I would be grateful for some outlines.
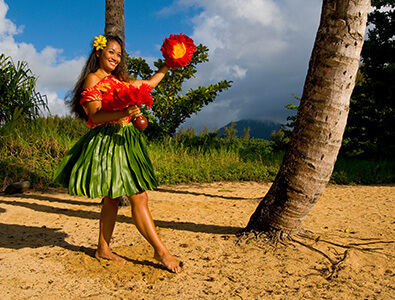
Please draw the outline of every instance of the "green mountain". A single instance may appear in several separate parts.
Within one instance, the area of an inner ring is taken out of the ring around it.
[[[271,121],[262,121],[245,119],[234,122],[236,124],[234,128],[237,130],[237,136],[240,137],[242,136],[245,129],[250,128],[250,138],[253,138],[270,140],[270,136],[273,131],[278,131],[282,124],[280,123],[275,123]],[[219,134],[218,135],[220,138],[225,132],[224,127],[229,127],[230,123],[223,127],[218,130]]]

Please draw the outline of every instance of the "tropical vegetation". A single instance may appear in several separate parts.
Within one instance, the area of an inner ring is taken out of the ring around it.
[[[15,65],[11,57],[7,57],[3,54],[0,54],[0,125],[7,123],[16,121],[17,119],[21,118],[27,121],[35,119],[40,113],[40,112],[48,110],[46,95],[42,95],[36,91],[36,77],[33,75],[26,62],[20,61]]]
[[[219,136],[217,131],[210,132],[206,127],[197,135],[193,129],[177,129],[184,120],[215,99],[217,95],[231,86],[231,82],[224,80],[206,87],[202,87],[182,93],[182,83],[194,76],[197,64],[208,61],[208,49],[200,44],[191,65],[187,67],[173,70],[154,93],[156,105],[149,111],[144,111],[151,121],[146,133],[146,140],[160,184],[172,184],[194,182],[233,181],[249,180],[258,181],[273,181],[280,167],[289,138],[289,134],[296,120],[296,116],[289,116],[287,126],[278,132],[274,132],[270,141],[251,138],[247,129],[241,137],[237,139],[234,124],[226,128],[224,136]],[[394,16],[393,4],[388,3],[392,10],[374,10],[369,16],[369,22],[374,25],[369,31],[362,53],[362,64],[352,98],[349,118],[341,151],[331,178],[331,183],[344,184],[383,184],[395,182],[394,139],[393,125],[394,121],[394,27],[390,26]],[[48,110],[46,97],[36,91],[36,79],[25,62],[13,63],[12,59],[0,54],[0,166],[0,184],[3,189],[8,183],[20,180],[29,180],[36,187],[56,186],[52,179],[53,170],[67,151],[87,130],[83,122],[70,116],[63,117],[53,116],[43,117],[41,113]],[[154,72],[142,58],[128,58],[128,68],[132,76],[144,78],[148,77]],[[373,5],[380,8],[384,1],[373,1]],[[286,108],[297,111],[297,106],[292,103]],[[158,60],[154,66],[159,67],[164,61]]]
[[[258,139],[250,139],[218,137],[217,132],[206,132],[196,135],[192,128],[180,132],[170,139],[166,138],[146,141],[155,169],[160,184],[173,184],[197,182],[232,181],[257,181],[270,182],[274,180],[284,155],[283,151],[273,150],[277,147],[275,142]],[[52,178],[54,170],[67,151],[87,130],[83,121],[69,116],[63,117],[51,116],[37,118],[31,122],[25,122],[21,120],[12,126],[1,126],[0,131],[0,190],[4,189],[9,183],[21,180],[29,180],[35,188],[57,187]],[[349,159],[340,158],[336,165],[331,182],[335,184],[367,184],[390,183],[395,182],[395,163],[389,160]]]
[[[379,159],[383,158],[392,159],[395,152],[395,42],[395,6],[394,1],[379,0],[381,1],[372,1],[372,5],[375,9],[369,14],[368,19],[369,30],[361,54],[362,63],[360,67],[356,85],[351,98],[350,112],[343,142],[343,147],[341,153],[344,156],[356,158],[374,158]]]
[[[195,89],[190,89],[184,93],[182,91],[182,84],[193,77],[197,71],[196,68],[197,64],[208,62],[208,48],[202,44],[198,45],[189,65],[181,68],[171,69],[165,77],[152,92],[154,102],[150,111],[144,111],[150,124],[145,133],[151,138],[155,138],[174,135],[177,129],[187,118],[201,110],[203,106],[207,105],[215,100],[219,93],[225,91],[231,87],[231,81],[223,80],[217,83],[206,86],[200,86]],[[132,77],[146,79],[151,77],[155,72],[149,66],[144,59],[127,57],[128,70]],[[165,62],[161,59],[153,63],[158,70]]]

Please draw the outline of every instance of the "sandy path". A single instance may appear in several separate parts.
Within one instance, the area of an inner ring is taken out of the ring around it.
[[[184,265],[183,273],[177,275],[167,272],[152,259],[153,254],[149,245],[138,233],[131,220],[129,207],[121,207],[112,245],[114,251],[128,260],[125,266],[115,262],[99,261],[93,257],[98,235],[99,199],[92,200],[79,197],[70,197],[62,190],[55,190],[45,193],[33,192],[10,196],[0,193],[0,276],[1,284],[0,299],[279,299],[395,299],[395,243],[368,244],[362,247],[382,248],[374,252],[350,249],[335,278],[327,281],[329,261],[322,255],[303,246],[291,245],[273,251],[271,247],[263,249],[252,243],[241,246],[236,245],[234,234],[246,225],[259,200],[267,191],[270,185],[265,183],[246,182],[242,183],[222,183],[191,185],[162,186],[156,191],[149,192],[151,210],[160,236],[171,251]],[[324,240],[342,243],[354,243],[395,240],[395,186],[329,186],[304,223],[305,228],[312,230]],[[343,258],[345,249],[321,241],[317,243],[307,242],[329,255],[332,260]]]

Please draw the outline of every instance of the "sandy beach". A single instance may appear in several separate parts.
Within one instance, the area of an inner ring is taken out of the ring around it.
[[[239,245],[235,234],[245,226],[260,200],[271,186],[267,183],[247,182],[234,183],[222,183],[161,186],[156,190],[149,192],[149,204],[159,235],[170,250],[183,265],[183,271],[179,274],[170,273],[154,260],[152,248],[137,231],[131,218],[130,207],[121,207],[111,246],[113,251],[127,260],[126,264],[94,259],[94,253],[98,236],[98,222],[100,211],[100,200],[68,196],[65,189],[48,190],[44,193],[30,190],[22,194],[8,195],[0,193],[0,276],[1,284],[0,299],[235,299],[395,299],[395,186],[337,186],[329,185],[304,222],[304,227],[315,234],[318,240],[298,239],[303,244],[295,243],[274,247],[253,242]],[[330,261],[337,263],[333,274],[334,267]]]

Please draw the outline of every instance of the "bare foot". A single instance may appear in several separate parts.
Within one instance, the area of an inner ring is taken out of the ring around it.
[[[109,251],[100,251],[98,248],[95,253],[95,257],[98,259],[102,258],[105,259],[115,261],[117,261],[123,264],[127,263],[126,262],[126,260],[115,254]]]
[[[182,270],[179,264],[172,255],[168,252],[160,256],[158,253],[155,253],[154,258],[161,263],[170,271],[174,273],[178,273]]]

